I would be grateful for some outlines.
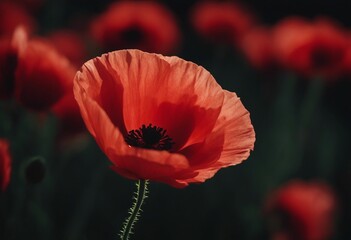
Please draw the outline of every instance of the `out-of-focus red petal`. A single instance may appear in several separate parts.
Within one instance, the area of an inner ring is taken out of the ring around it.
[[[245,32],[250,29],[254,22],[254,18],[252,14],[245,10],[244,7],[236,3],[228,2],[201,2],[196,5],[192,14],[191,19],[195,29],[203,36],[207,38],[216,42],[234,44],[238,43]]]
[[[29,33],[30,33],[34,30],[35,26],[34,20],[26,11],[26,10],[19,5],[15,3],[8,1],[4,2],[0,2],[0,36],[11,36],[17,27],[21,25]]]
[[[291,17],[284,20],[277,24],[274,30],[274,46],[277,58],[283,66],[307,77],[322,77],[328,79],[334,79],[343,74],[343,62],[347,47],[347,39],[346,35],[341,27],[331,21],[324,19],[320,19],[313,22],[309,22],[300,18]]]
[[[48,39],[57,50],[57,51],[65,56],[76,66],[81,66],[86,58],[87,54],[86,50],[84,46],[84,42],[81,36],[74,32],[69,30],[59,30],[54,32],[53,32],[49,35]]]
[[[288,217],[288,223],[291,226],[282,226],[290,231],[288,232],[283,228],[280,234],[285,236],[289,239],[293,239],[292,237],[300,239],[313,240],[322,240],[329,239],[331,235],[333,227],[333,219],[336,208],[336,198],[331,188],[326,184],[318,181],[306,182],[299,180],[294,180],[277,190],[267,199],[266,206],[266,211],[269,213],[281,213]]]
[[[270,70],[269,68],[275,67],[276,63],[275,55],[273,49],[273,44],[272,40],[273,40],[272,34],[270,29],[263,27],[256,27],[247,32],[243,37],[240,43],[240,47],[245,56],[252,66],[258,69],[265,70]]]
[[[10,181],[11,169],[11,157],[9,151],[9,144],[6,140],[2,139],[0,139],[0,186],[2,191],[5,191]]]
[[[109,51],[130,48],[135,48],[150,52],[165,53],[173,52],[179,43],[180,37],[180,33],[173,15],[162,5],[156,2],[141,2],[122,1],[114,3],[99,17],[93,21],[92,28],[92,36],[103,46]]]
[[[40,111],[48,110],[52,106],[71,88],[73,79],[75,73],[74,69],[70,64],[66,58],[57,53],[53,47],[42,41],[38,40],[32,40],[27,43],[27,46],[20,55],[15,75],[16,79],[15,98],[23,105],[33,110]]]
[[[16,50],[16,53],[20,56],[27,47],[28,39],[28,34],[23,26],[18,26],[15,30],[12,36],[11,43],[11,47]]]
[[[81,132],[85,129],[85,126],[80,113],[80,110],[76,101],[74,98],[73,93],[74,92],[70,91],[55,104],[52,109],[54,113],[58,118],[60,122],[61,130],[60,132],[65,135],[69,135]]]

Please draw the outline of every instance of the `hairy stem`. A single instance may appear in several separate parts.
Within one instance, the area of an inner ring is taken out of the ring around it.
[[[122,229],[120,233],[120,239],[123,240],[129,240],[129,236],[134,232],[132,232],[134,225],[138,220],[140,216],[141,208],[144,201],[147,197],[148,191],[148,187],[149,181],[147,180],[138,180],[138,182],[136,182],[137,189],[135,193],[134,194],[133,199],[134,201],[132,206],[129,210],[129,215],[124,222],[123,225]]]

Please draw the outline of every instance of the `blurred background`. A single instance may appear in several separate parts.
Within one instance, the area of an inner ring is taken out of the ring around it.
[[[109,51],[132,48],[169,55],[175,55],[203,66],[211,73],[222,87],[237,94],[250,113],[256,136],[255,148],[248,159],[239,165],[221,170],[210,180],[181,189],[176,189],[164,184],[152,182],[141,219],[137,224],[132,239],[184,239],[251,240],[255,239],[290,240],[345,240],[351,237],[351,165],[350,159],[351,107],[350,103],[351,79],[351,2],[324,0],[211,1],[179,0],[128,1],[94,0],[0,0],[0,7],[0,185],[0,239],[62,239],[66,240],[117,239],[120,228],[130,206],[135,184],[110,170],[109,161],[86,130],[72,94],[72,81],[75,73],[85,61]]]

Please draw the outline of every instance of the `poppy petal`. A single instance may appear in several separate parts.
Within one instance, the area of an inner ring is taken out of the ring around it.
[[[224,90],[225,98],[222,110],[215,127],[214,131],[218,131],[223,130],[225,135],[223,151],[220,158],[216,164],[221,165],[229,166],[238,164],[249,156],[250,152],[254,147],[255,138],[255,134],[254,129],[251,123],[250,117],[250,113],[246,110],[242,103],[235,93]]]
[[[191,155],[185,154],[188,158],[193,168],[192,170],[199,173],[194,178],[183,180],[189,182],[202,182],[210,178],[221,168],[239,164],[249,156],[250,152],[253,148],[255,140],[255,133],[250,118],[249,113],[245,108],[235,93],[224,90],[225,96],[223,107],[215,127],[213,131],[206,140],[196,151],[192,150],[187,152],[192,152],[196,154]]]
[[[180,154],[176,154],[165,151],[160,151],[138,148],[131,147],[127,145],[122,134],[116,126],[111,121],[107,114],[96,100],[90,98],[85,87],[84,82],[79,80],[82,73],[78,72],[76,77],[77,79],[74,88],[75,96],[78,103],[80,105],[82,116],[86,124],[88,129],[95,138],[99,146],[116,166],[112,169],[119,172],[123,175],[130,178],[134,177],[140,179],[149,179],[156,180],[167,176],[171,176],[178,172],[188,168],[189,164],[186,158]],[[132,173],[126,174],[127,169],[133,169]]]
[[[217,84],[211,75],[203,68],[193,63],[182,60],[176,57],[164,57],[154,54],[147,54],[137,50],[115,51],[98,59],[113,75],[113,78],[117,85],[121,84],[123,88],[123,114],[125,126],[129,130],[137,129],[143,125],[151,123],[167,130],[168,135],[176,142],[175,150],[189,144],[203,141],[205,137],[212,130],[221,108],[223,101],[223,95],[221,87]],[[95,68],[101,68],[100,64],[95,63]],[[114,91],[109,92],[115,97]]]

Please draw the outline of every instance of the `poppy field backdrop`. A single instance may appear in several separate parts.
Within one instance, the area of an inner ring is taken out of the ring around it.
[[[222,169],[211,178],[200,184],[195,183],[181,189],[156,181],[152,181],[140,221],[136,225],[131,239],[207,239],[344,240],[351,237],[351,191],[350,132],[351,108],[350,104],[351,78],[351,21],[348,10],[351,3],[344,1],[280,1],[276,0],[260,1],[180,1],[40,0],[0,0],[0,239],[63,239],[67,240],[118,239],[118,233],[129,208],[135,183],[111,170],[111,163],[87,130],[73,93],[73,78],[84,62],[111,51],[125,49],[136,49],[170,56],[174,55],[202,66],[210,72],[223,89],[236,93],[249,113],[256,137],[254,148],[247,160],[235,166]],[[156,89],[150,95],[161,95],[162,89]],[[112,94],[105,98],[112,101],[119,96]]]

